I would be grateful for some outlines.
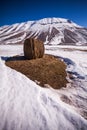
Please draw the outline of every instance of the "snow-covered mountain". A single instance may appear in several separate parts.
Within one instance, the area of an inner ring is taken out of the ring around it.
[[[23,23],[19,23],[11,25],[7,25],[7,26],[0,27],[0,44],[22,44],[26,38],[33,37],[33,38],[37,38],[41,40],[46,44],[52,45],[56,44],[69,45],[87,45],[87,28],[82,27],[67,19],[59,18],[45,18],[40,20],[34,21],[30,21]]]

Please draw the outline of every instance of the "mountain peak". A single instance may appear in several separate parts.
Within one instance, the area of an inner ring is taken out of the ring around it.
[[[44,18],[36,21],[36,23],[43,24],[52,24],[65,23],[72,23],[70,20],[62,18],[58,18],[52,17],[54,18]]]

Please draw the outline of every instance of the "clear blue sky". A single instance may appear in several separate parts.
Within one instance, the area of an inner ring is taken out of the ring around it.
[[[85,26],[87,27],[87,0],[0,0],[0,26],[5,25],[16,23],[32,20],[37,20],[42,18],[51,17],[55,17],[66,18],[71,20],[75,22],[80,25]]]

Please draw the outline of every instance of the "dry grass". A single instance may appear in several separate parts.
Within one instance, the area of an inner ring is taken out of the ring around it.
[[[86,49],[82,50],[77,48],[61,48],[65,51],[70,51],[70,52],[74,51],[78,51],[87,52],[87,50]]]
[[[44,55],[44,56],[45,57],[31,60],[22,60],[8,61],[7,60],[6,65],[22,73],[32,80],[35,81],[35,80],[41,83],[39,84],[43,87],[45,87],[45,84],[48,84],[55,89],[58,89],[62,87],[65,87],[67,82],[66,77],[66,73],[65,68],[66,70],[66,66],[63,62],[56,58],[52,56],[48,55]]]

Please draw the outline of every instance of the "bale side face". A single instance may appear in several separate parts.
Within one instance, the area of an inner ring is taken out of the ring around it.
[[[28,39],[26,39],[24,43],[24,55],[27,59],[31,59],[42,58],[44,54],[44,45],[42,41],[30,38]]]

